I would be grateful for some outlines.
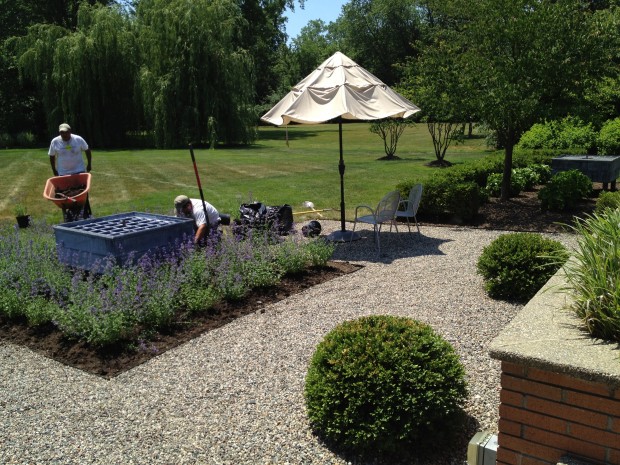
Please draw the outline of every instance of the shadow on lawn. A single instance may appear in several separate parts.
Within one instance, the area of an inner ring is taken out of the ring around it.
[[[308,129],[302,129],[298,126],[291,126],[288,131],[288,141],[307,139],[305,138],[317,137],[318,135],[316,128],[309,127]],[[287,132],[285,128],[279,128],[268,131],[261,131],[259,136],[258,141],[265,140],[273,140],[285,142],[287,137]],[[320,133],[333,132],[329,130],[322,130]],[[338,133],[338,127],[335,125],[334,133]]]

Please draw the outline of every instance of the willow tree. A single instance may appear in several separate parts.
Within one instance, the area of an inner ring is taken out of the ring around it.
[[[42,104],[49,134],[50,121],[58,121],[62,118],[57,101],[58,89],[52,76],[53,72],[53,57],[57,41],[69,32],[65,29],[59,26],[47,24],[36,24],[28,27],[27,35],[7,40],[7,50],[14,56],[22,83],[29,82],[35,87]]]
[[[130,21],[119,8],[87,5],[83,3],[78,13],[77,28],[73,31],[50,25],[36,25],[30,28],[27,35],[14,41],[19,55],[19,65],[23,75],[35,82],[42,95],[50,133],[56,133],[58,124],[63,121],[69,121],[93,146],[110,147],[122,145],[126,131],[133,128],[136,118],[134,109],[137,108],[134,98],[137,69],[135,37]]]
[[[231,0],[141,0],[136,10],[143,65],[140,73],[146,115],[154,130],[156,144],[161,147],[176,147],[192,142],[210,141],[216,133],[218,141],[226,143],[247,143],[254,140],[256,116],[253,106],[252,62],[248,52],[235,46],[245,22],[237,3]]]

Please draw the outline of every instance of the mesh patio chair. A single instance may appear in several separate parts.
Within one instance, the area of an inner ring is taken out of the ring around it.
[[[411,235],[410,222],[410,218],[414,219],[418,233],[418,239],[421,235],[419,225],[417,221],[417,210],[418,212],[423,189],[423,184],[416,184],[411,189],[408,198],[404,199],[399,202],[399,209],[402,205],[403,209],[396,212],[396,216],[406,218],[410,235]]]
[[[396,228],[397,233],[399,231],[395,222],[395,216],[400,200],[400,195],[398,191],[392,191],[385,195],[374,209],[368,205],[360,205],[356,207],[353,231],[354,233],[357,223],[359,222],[373,225],[374,240],[377,245],[377,253],[380,254],[380,232],[381,226],[385,223],[390,223],[390,231],[393,224]],[[370,212],[369,214],[358,216],[360,210]]]

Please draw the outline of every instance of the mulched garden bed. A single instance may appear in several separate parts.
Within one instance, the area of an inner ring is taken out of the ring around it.
[[[51,324],[33,328],[27,326],[25,320],[18,321],[8,320],[0,316],[0,340],[28,347],[34,351],[64,364],[107,378],[111,378],[204,333],[222,326],[242,316],[256,312],[263,312],[267,305],[279,301],[313,286],[351,272],[358,270],[361,266],[343,262],[329,262],[326,268],[310,268],[302,274],[285,277],[276,287],[252,290],[243,300],[235,302],[221,302],[205,314],[181,315],[171,327],[150,336],[147,342],[132,347],[115,346],[102,349],[94,348],[86,343],[66,338]]]
[[[181,315],[174,325],[166,330],[150,336],[148,342],[131,347],[115,347],[104,349],[96,349],[85,343],[67,339],[51,324],[36,328],[30,328],[22,321],[8,321],[0,316],[0,340],[22,345],[60,362],[106,378],[111,378],[144,362],[168,350],[211,330],[222,326],[242,316],[258,311],[263,311],[268,304],[279,301],[313,286],[359,269],[357,265],[339,262],[330,262],[327,268],[311,268],[301,275],[286,278],[274,288],[254,290],[239,302],[222,302],[206,314],[189,316]],[[471,223],[465,225],[454,219],[418,218],[422,225],[451,226],[458,225],[484,229],[538,232],[566,232],[566,224],[573,223],[575,216],[582,217],[593,212],[596,202],[595,198],[582,201],[572,212],[542,212],[537,196],[538,190],[520,194],[506,202],[493,198],[480,209],[478,217]],[[595,196],[602,190],[602,186],[595,184]]]

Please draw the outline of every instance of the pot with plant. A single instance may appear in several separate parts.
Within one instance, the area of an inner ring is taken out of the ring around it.
[[[19,227],[24,228],[28,227],[30,223],[30,216],[27,212],[27,208],[22,204],[16,204],[14,208],[15,216]]]

